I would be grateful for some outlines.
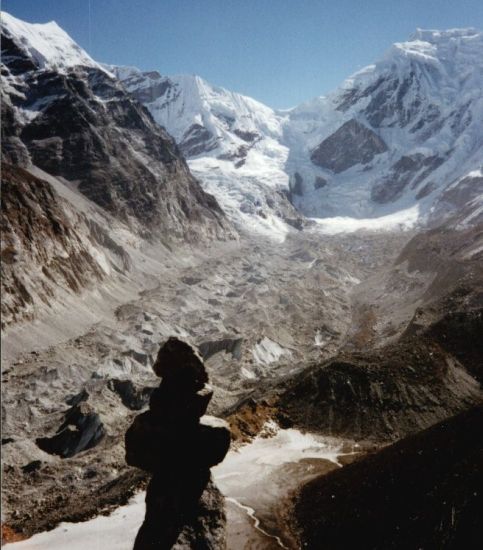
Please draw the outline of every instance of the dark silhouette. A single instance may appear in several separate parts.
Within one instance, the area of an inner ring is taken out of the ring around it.
[[[153,368],[156,374],[162,378],[161,384],[151,395],[149,410],[137,416],[126,434],[126,463],[152,473],[152,478],[148,486],[146,496],[146,515],[135,541],[135,550],[172,548],[184,527],[196,519],[199,501],[211,478],[210,468],[224,459],[230,444],[230,432],[227,424],[220,419],[203,416],[213,395],[212,389],[208,385],[208,376],[201,357],[190,345],[172,336],[161,348]]]

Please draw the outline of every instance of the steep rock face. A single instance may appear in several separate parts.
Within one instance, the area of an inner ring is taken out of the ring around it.
[[[225,238],[231,235],[230,228],[216,200],[204,192],[190,173],[177,147],[170,136],[154,122],[148,112],[136,101],[131,98],[113,76],[83,55],[65,55],[57,65],[51,60],[44,62],[50,51],[42,41],[43,26],[30,26],[8,16],[2,23],[2,60],[3,66],[2,81],[11,106],[9,116],[15,119],[4,128],[6,152],[11,159],[14,142],[19,139],[28,151],[33,164],[52,174],[76,182],[80,191],[94,202],[146,234],[162,235],[164,239],[196,240],[204,237]],[[68,53],[81,49],[70,44],[57,43],[53,46],[60,50],[64,44]],[[21,25],[28,27],[31,32],[24,36]]]
[[[301,547],[315,550],[322,547],[332,550],[352,548],[371,549],[443,548],[448,549],[477,548],[483,534],[480,518],[481,514],[483,478],[481,464],[483,449],[481,435],[483,428],[483,408],[480,406],[372,454],[352,464],[311,481],[303,487],[295,501],[294,511]]]
[[[186,550],[194,548],[200,548],[208,550],[216,550],[226,548],[226,519],[224,497],[214,483],[211,478],[201,496],[198,506],[196,517],[192,519],[191,524],[184,527],[179,536],[172,550]]]
[[[436,155],[430,156],[426,156],[417,152],[415,155],[403,156],[392,166],[389,174],[380,182],[374,185],[371,191],[371,197],[374,202],[382,204],[390,202],[400,197],[410,184],[414,188],[444,162],[444,159]],[[420,191],[417,198],[422,198],[433,190],[433,187],[429,186]]]
[[[97,413],[85,401],[76,404],[66,413],[64,421],[52,437],[46,437],[38,438],[36,442],[39,447],[45,452],[67,458],[71,457],[78,453],[91,448],[98,444],[106,434],[105,429]]]
[[[377,155],[387,151],[387,146],[381,138],[376,133],[355,120],[351,119],[345,123],[333,134],[327,138],[312,152],[311,157],[312,162],[317,165],[329,169],[336,173],[340,173],[357,164],[365,164],[369,162]]]
[[[450,311],[428,329],[426,333],[428,336],[438,342],[446,350],[457,358],[483,386],[483,342],[480,336],[483,332],[483,309],[479,309],[466,311]]]
[[[1,219],[2,243],[2,326],[33,318],[37,307],[42,303],[47,306],[61,287],[72,293],[78,293],[84,288],[105,278],[106,274],[99,260],[103,253],[95,249],[95,241],[90,234],[89,227],[82,215],[72,211],[66,201],[62,200],[49,183],[33,176],[21,168],[3,163],[2,168],[2,200]]]

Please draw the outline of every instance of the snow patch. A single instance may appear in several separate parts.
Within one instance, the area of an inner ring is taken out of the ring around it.
[[[42,68],[54,69],[61,72],[68,68],[79,65],[97,68],[105,72],[109,72],[95,61],[81,48],[76,44],[68,34],[53,21],[42,24],[31,24],[16,18],[2,10],[1,15],[1,22],[3,29],[13,37],[20,48],[26,51],[35,61]]]
[[[256,487],[260,481],[265,480],[284,464],[296,462],[307,458],[328,460],[336,464],[338,455],[341,454],[342,441],[301,432],[294,429],[278,430],[273,437],[259,436],[250,443],[237,450],[231,450],[222,463],[212,469],[215,482],[225,496],[234,499],[240,504],[240,496],[249,488],[253,494],[257,494]],[[4,545],[13,550],[79,550],[91,549],[96,550],[131,550],[138,530],[144,519],[145,507],[144,492],[135,496],[127,505],[120,507],[108,516],[99,516],[89,521],[78,523],[62,523],[53,530],[35,535],[28,540]],[[269,427],[273,434],[273,426]]]

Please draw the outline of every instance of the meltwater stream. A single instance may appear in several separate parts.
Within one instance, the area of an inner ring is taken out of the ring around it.
[[[302,483],[320,473],[324,473],[339,466],[338,458],[347,448],[342,440],[327,438],[290,429],[280,429],[269,423],[263,433],[250,443],[229,452],[223,463],[212,469],[215,482],[227,499],[227,541],[229,550],[240,550],[252,548],[264,550],[296,547],[283,527],[284,522],[280,515],[283,511],[284,499]],[[138,529],[144,518],[144,493],[139,493],[127,505],[120,507],[108,516],[103,516],[81,523],[63,523],[51,531],[38,534],[27,540],[6,545],[13,550],[76,550],[131,550]]]

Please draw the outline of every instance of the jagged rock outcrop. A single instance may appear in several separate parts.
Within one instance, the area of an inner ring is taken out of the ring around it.
[[[224,547],[223,536],[224,513],[222,497],[211,480],[210,468],[223,460],[230,446],[230,431],[225,421],[204,415],[213,394],[202,359],[190,345],[172,336],[161,348],[153,367],[156,374],[162,378],[161,384],[151,395],[149,410],[136,417],[126,434],[126,463],[151,473],[152,477],[146,492],[146,517],[135,541],[135,550],[172,548],[178,540],[181,549],[195,540],[203,539],[202,548],[217,550]]]
[[[337,550],[356,548],[371,550],[434,548],[453,550],[479,548],[483,534],[481,514],[483,503],[483,471],[482,467],[483,445],[481,435],[483,428],[483,407],[480,406],[389,446],[354,463],[311,481],[302,488],[295,501],[294,516],[301,548]]]
[[[117,379],[113,379],[109,381],[108,386],[113,392],[119,395],[123,404],[128,408],[132,410],[142,410],[148,403],[153,390],[153,388],[147,387],[137,387],[131,380]]]
[[[414,189],[444,162],[444,157],[433,155],[428,156],[418,153],[418,154],[402,156],[392,167],[390,173],[379,182],[374,185],[371,191],[371,197],[374,202],[383,204],[397,199],[409,185]],[[424,192],[421,190],[421,196],[417,198],[422,198]]]
[[[338,130],[321,142],[317,148],[312,152],[311,157],[312,162],[318,166],[330,169],[337,174],[359,163],[364,164],[369,162],[377,155],[387,151],[387,146],[381,138],[373,131],[356,120],[352,119],[342,125]]]

